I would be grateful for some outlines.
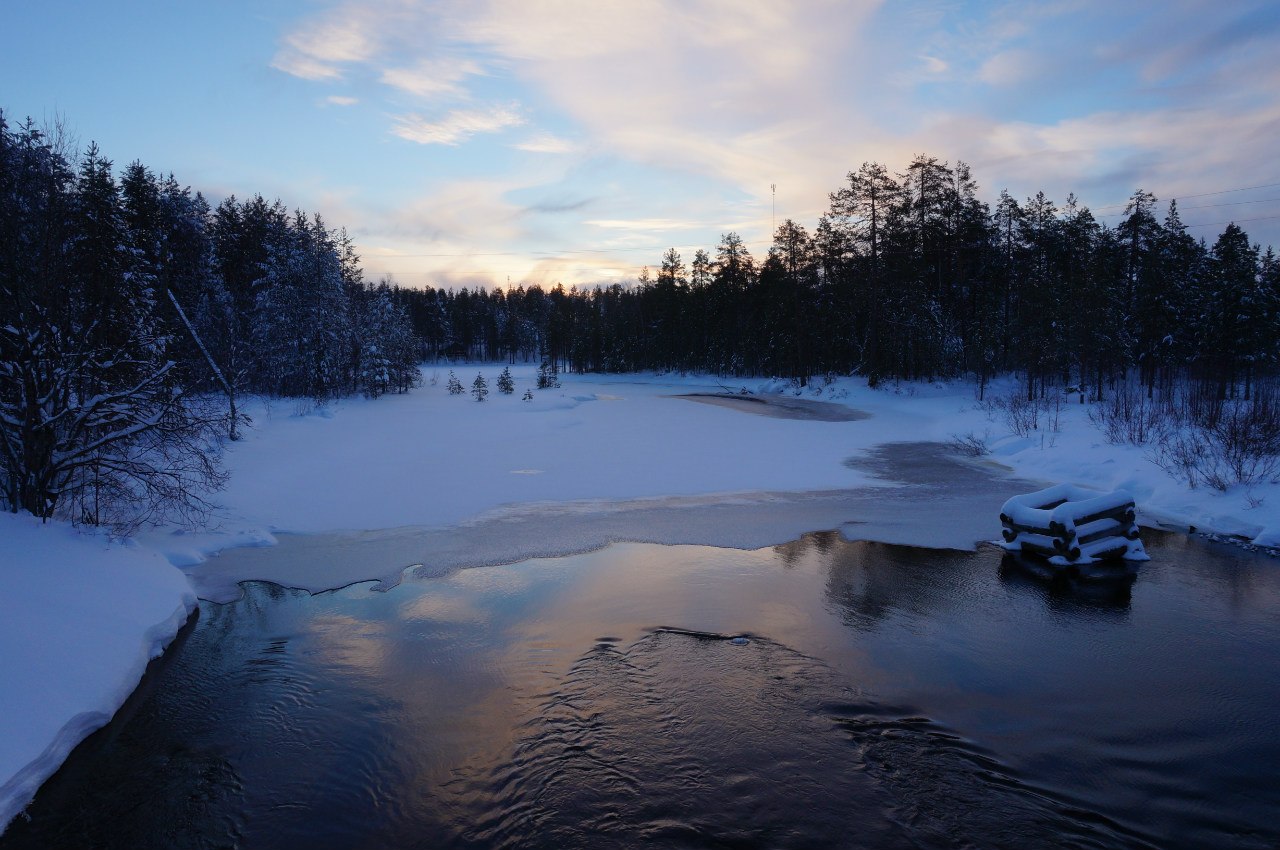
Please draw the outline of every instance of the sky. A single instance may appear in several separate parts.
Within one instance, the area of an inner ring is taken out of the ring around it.
[[[121,2],[47,0],[9,3],[0,62],[0,106],[8,120],[64,121],[82,144],[94,140],[119,168],[137,159],[218,201],[257,193],[321,215],[332,227],[346,227],[358,246],[367,278],[438,287],[626,283],[673,246],[688,260],[700,246],[712,254],[723,233],[737,231],[759,258],[766,252],[774,223],[790,217],[811,230],[851,171],[870,160],[900,172],[919,153],[969,165],[989,202],[1004,188],[1020,200],[1043,190],[1060,205],[1072,191],[1106,223],[1119,222],[1125,200],[1138,188],[1178,201],[1183,220],[1211,243],[1230,220],[1264,245],[1280,245],[1280,4],[1272,0],[1219,0],[1002,2],[829,0],[240,0]]]

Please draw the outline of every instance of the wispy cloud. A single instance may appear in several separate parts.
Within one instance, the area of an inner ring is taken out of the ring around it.
[[[311,21],[286,36],[283,45],[271,63],[273,67],[292,75],[311,80],[335,79],[342,76],[341,65],[349,63],[359,63],[367,61],[378,54],[385,17],[378,10],[355,4],[349,4]]]
[[[299,78],[310,80],[335,80],[341,78],[341,73],[335,65],[318,60],[295,51],[284,51],[277,55],[271,63],[272,67]]]
[[[701,227],[703,223],[698,221],[661,218],[648,218],[644,219],[605,219],[589,220],[582,223],[600,228],[614,230],[659,231],[694,229]]]
[[[889,3],[885,0],[638,0],[622,4],[591,0],[341,0],[283,37],[275,66],[314,81],[361,76],[361,98],[386,97],[394,135],[422,145],[461,145],[468,139],[533,124],[506,140],[511,149],[544,155],[467,160],[468,177],[492,173],[518,184],[536,169],[554,189],[536,197],[598,197],[590,212],[521,218],[566,246],[587,238],[592,248],[686,229],[691,240],[731,219],[753,246],[770,235],[771,184],[777,184],[777,215],[812,224],[848,171],[871,159],[901,169],[915,152],[971,162],[987,196],[1007,185],[1016,194],[1044,189],[1059,199],[1073,189],[1097,206],[1138,187],[1183,193],[1251,185],[1260,162],[1265,172],[1280,125],[1279,75],[1271,47],[1280,19],[1274,0],[1243,0],[1225,12],[1215,0],[1187,0],[1159,5],[1073,0],[1028,4]],[[405,106],[411,96],[436,105]]]
[[[529,152],[552,154],[567,154],[576,152],[579,148],[575,143],[547,132],[539,132],[511,146],[517,149]]]
[[[331,95],[325,99],[326,103],[337,106],[343,106],[343,107],[356,105],[359,101],[358,98],[349,96]]]
[[[548,214],[556,214],[579,211],[593,204],[596,198],[579,198],[571,200],[548,200],[526,205],[524,210],[531,213]]]
[[[435,58],[421,60],[409,67],[387,68],[381,74],[379,81],[394,88],[419,97],[459,96],[464,93],[461,83],[466,77],[482,74],[482,66],[470,59],[458,59],[454,60]]]
[[[519,126],[525,123],[525,119],[513,105],[494,105],[485,109],[469,110],[454,110],[438,121],[430,121],[417,114],[400,115],[392,132],[401,138],[424,145],[435,144],[454,146],[477,134],[496,133],[511,127]]]

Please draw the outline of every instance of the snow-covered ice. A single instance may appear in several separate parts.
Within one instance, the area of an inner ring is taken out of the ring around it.
[[[59,523],[43,524],[33,517],[0,513],[0,760],[0,831],[28,804],[42,782],[57,770],[71,750],[94,730],[106,724],[138,684],[149,661],[159,655],[186,622],[197,601],[184,575],[155,553],[134,545],[112,544],[100,535],[82,534]]]
[[[563,388],[523,392],[534,384],[534,368],[515,367],[515,394],[491,393],[484,402],[447,394],[447,368],[425,370],[439,379],[405,395],[346,400],[316,410],[287,401],[256,406],[254,428],[227,453],[232,482],[220,498],[226,506],[216,530],[197,533],[156,531],[142,539],[189,573],[200,594],[214,600],[235,597],[238,580],[266,578],[315,591],[374,577],[392,584],[406,567],[430,570],[579,551],[617,540],[717,543],[745,548],[782,542],[805,531],[839,527],[851,538],[964,547],[999,538],[999,506],[1011,494],[1067,482],[1101,491],[1126,490],[1137,500],[1140,522],[1269,539],[1280,531],[1280,486],[1192,491],[1151,462],[1142,447],[1109,445],[1078,403],[1063,406],[1059,426],[1020,437],[976,402],[972,383],[887,385],[873,390],[863,380],[846,378],[796,394],[785,382],[668,375],[562,375]],[[985,440],[991,454],[972,461],[989,473],[970,485],[984,502],[939,497],[935,492],[944,463],[928,451],[898,452],[875,469],[859,462],[890,443],[943,443],[969,433]],[[744,388],[773,403],[775,415],[747,415],[770,405],[724,399]],[[299,557],[242,550],[274,544],[283,539]],[[358,543],[377,562],[335,555]],[[501,371],[501,364],[457,367],[458,374]],[[881,510],[866,488],[876,488],[897,513]],[[691,404],[690,394],[723,399],[712,404]],[[988,392],[1005,394],[1012,388],[996,384]]]
[[[1058,427],[1019,437],[975,402],[973,384],[901,384],[872,389],[857,378],[794,393],[785,382],[646,375],[561,375],[563,387],[523,393],[534,384],[534,368],[517,366],[515,394],[490,393],[484,402],[446,392],[447,368],[424,370],[440,378],[406,395],[347,400],[318,408],[285,400],[248,406],[255,423],[226,453],[231,479],[212,529],[156,529],[128,548],[23,517],[0,516],[0,718],[0,824],[7,823],[77,742],[110,717],[195,604],[180,566],[202,597],[233,599],[242,580],[264,579],[316,591],[374,578],[393,585],[407,569],[431,575],[464,567],[578,552],[625,540],[754,548],[785,542],[807,531],[838,528],[848,538],[963,549],[1000,536],[999,507],[1009,495],[1063,482],[1103,491],[1124,490],[1136,497],[1140,522],[1240,535],[1261,544],[1280,542],[1280,485],[1192,491],[1151,462],[1142,447],[1108,445],[1081,405],[1065,405]],[[985,442],[989,456],[962,460],[942,444],[969,434]],[[456,371],[496,376],[502,365],[472,365]],[[744,386],[764,402],[729,400]]]

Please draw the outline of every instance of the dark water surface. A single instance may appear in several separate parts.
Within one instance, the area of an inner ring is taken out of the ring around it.
[[[0,848],[763,847],[1276,847],[1280,841],[1280,562],[1153,531],[1145,536],[1152,556],[1130,588],[1086,594],[1050,587],[1009,564],[991,547],[975,553],[933,552],[815,535],[755,553],[696,546],[617,545],[589,554],[414,578],[383,594],[366,584],[315,596],[258,582],[233,605],[208,605],[113,723],[84,744],[0,841]]]

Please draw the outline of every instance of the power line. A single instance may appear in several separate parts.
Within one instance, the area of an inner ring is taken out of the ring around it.
[[[1171,200],[1181,200],[1201,197],[1205,197],[1244,191],[1249,191],[1258,189],[1280,187],[1280,182],[1275,183],[1265,184],[1253,186],[1228,189],[1214,191],[1187,195],[1175,195]],[[1091,208],[1095,210],[1129,206],[1129,201],[1101,206]]]
[[[1218,204],[1200,205],[1182,208],[1187,210],[1202,209],[1258,203],[1263,203],[1280,201],[1280,198],[1267,198],[1263,199],[1257,199],[1245,201],[1231,202],[1222,203]]]
[[[1225,226],[1231,224],[1239,224],[1251,222],[1280,219],[1280,215],[1266,216],[1243,219],[1236,219],[1231,221],[1194,224],[1184,225],[1186,227]]]
[[[1190,198],[1203,197],[1224,194],[1241,191],[1247,191],[1264,188],[1271,188],[1280,186],[1280,182],[1267,184],[1255,186],[1224,190],[1188,195],[1184,195],[1179,198],[1174,198],[1174,200]]]
[[[1280,198],[1265,198],[1245,201],[1231,202],[1216,204],[1200,205],[1185,207],[1179,207],[1179,212],[1202,209],[1220,208],[1220,207],[1273,202],[1280,202]],[[1123,215],[1126,213],[1111,213],[1095,216],[1099,218],[1114,217]]]
[[[1226,204],[1202,204],[1198,206],[1179,206],[1177,211],[1182,212],[1190,210],[1215,210],[1223,206],[1239,206],[1245,204],[1275,204],[1276,201],[1280,201],[1280,197],[1264,197],[1254,201],[1231,201]],[[1093,217],[1100,219],[1114,219],[1118,216],[1125,215],[1124,212],[1102,212],[1104,213]]]

